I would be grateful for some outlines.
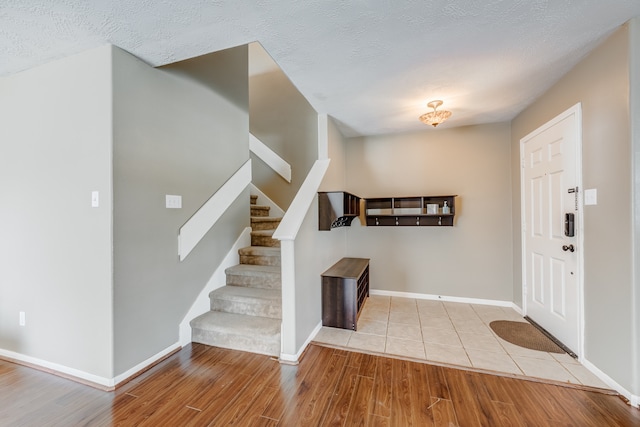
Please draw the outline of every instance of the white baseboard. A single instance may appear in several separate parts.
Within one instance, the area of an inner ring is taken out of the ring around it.
[[[452,302],[472,304],[486,305],[515,308],[516,306],[511,301],[494,300],[482,299],[447,296],[427,294],[403,292],[380,290],[370,289],[370,295],[376,295],[396,297],[419,299],[444,301],[447,302]]]
[[[268,206],[270,207],[270,211],[269,215],[272,217],[283,217],[285,212],[285,211],[272,200],[252,183],[250,185],[250,194],[258,196],[257,203],[259,205]]]
[[[172,345],[154,355],[142,362],[133,367],[121,374],[115,377],[114,382],[114,386],[140,373],[164,358],[168,355],[182,348],[179,342]]]
[[[634,395],[623,387],[618,383],[594,365],[594,364],[583,358],[580,362],[591,372],[606,384],[610,387],[615,390],[621,395],[628,399],[631,405],[637,408],[640,408],[640,396]]]
[[[102,377],[80,370],[63,365],[4,349],[0,349],[0,357],[9,361],[36,369],[83,383],[90,385],[96,385],[100,388],[110,388],[115,386],[115,380],[111,378]]]
[[[26,355],[3,349],[0,349],[0,358],[35,369],[65,378],[74,381],[100,389],[109,391],[114,389],[119,383],[132,377],[174,352],[181,349],[180,343],[175,343],[132,368],[114,378],[107,378],[88,373],[80,370]]]
[[[184,346],[191,342],[191,329],[189,322],[194,318],[208,311],[210,307],[209,293],[214,290],[223,286],[226,284],[226,276],[225,269],[239,263],[239,257],[238,250],[251,244],[250,227],[246,227],[242,232],[223,260],[200,293],[179,325],[179,334],[180,344]]]
[[[310,334],[305,342],[301,347],[296,354],[292,354],[280,353],[280,359],[281,363],[296,364],[299,362],[300,357],[306,348],[313,339],[318,333],[322,327],[322,322],[319,322],[314,329]]]
[[[519,315],[524,316],[524,314],[522,308],[515,304],[516,303],[511,303],[511,308],[513,308]]]

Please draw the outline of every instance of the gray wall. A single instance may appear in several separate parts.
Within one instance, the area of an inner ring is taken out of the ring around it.
[[[201,205],[249,158],[248,145],[247,50],[245,46],[178,63],[160,70],[154,69],[121,50],[114,48],[114,152],[113,156],[114,216],[114,258],[115,374],[119,374],[177,342],[179,338],[178,325],[198,294],[249,221],[249,193],[240,196],[183,263],[178,262],[177,247],[177,231]],[[164,204],[166,194],[182,195],[182,209],[165,209]]]
[[[19,73],[4,79],[0,88],[0,230],[2,243],[0,247],[0,348],[107,379],[113,376],[111,216],[111,48],[106,46]],[[91,191],[100,191],[100,208],[91,208]],[[18,327],[19,311],[26,312],[26,326]]]
[[[279,206],[286,211],[317,157],[318,119],[315,111],[279,67],[274,63],[267,67],[261,68],[260,72],[252,74],[249,80],[250,132],[292,166],[292,179],[290,184],[278,175],[261,160],[252,154],[252,182]],[[258,59],[263,62],[269,59],[265,53]],[[251,50],[262,49],[259,45],[254,44]]]
[[[520,205],[520,170],[518,165],[520,139],[576,103],[581,102],[583,114],[583,185],[585,189],[596,188],[598,192],[598,206],[584,206],[584,264],[585,358],[628,390],[632,389],[633,344],[640,338],[633,334],[634,309],[633,305],[632,210],[633,195],[632,190],[629,100],[629,30],[625,25],[605,41],[538,100],[512,121],[512,134],[514,253],[514,299],[518,304],[522,304]]]
[[[440,195],[457,195],[455,227],[352,227],[347,236],[348,253],[352,256],[371,258],[371,288],[382,290],[508,301],[512,301],[512,255],[510,135],[510,127],[508,123],[447,129],[429,129],[422,132],[351,139],[347,142],[347,185],[350,191],[363,198],[403,196]]]
[[[630,44],[629,48],[630,56],[630,116],[636,120],[631,120],[632,154],[632,183],[633,187],[632,194],[634,199],[632,217],[634,232],[633,236],[634,254],[634,261],[632,292],[634,296],[632,311],[632,335],[635,339],[632,344],[633,346],[632,361],[634,361],[633,372],[633,385],[631,390],[636,396],[640,396],[640,252],[637,248],[640,244],[640,205],[637,200],[640,189],[640,120],[636,119],[640,116],[640,16],[630,21],[629,26]]]
[[[328,116],[328,127],[327,131],[328,138],[327,155],[330,160],[329,167],[318,191],[347,191],[346,172],[346,140],[336,125],[334,120]]]

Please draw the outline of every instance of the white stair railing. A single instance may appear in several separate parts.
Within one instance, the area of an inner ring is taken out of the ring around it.
[[[185,259],[205,235],[215,224],[229,207],[251,182],[251,160],[249,159],[236,171],[232,177],[228,179],[218,191],[208,199],[205,203],[179,230],[178,243],[178,252],[181,262]]]
[[[263,161],[272,169],[288,182],[291,183],[291,175],[292,173],[290,164],[288,163],[256,137],[252,133],[249,136],[249,147],[251,152],[252,152]]]

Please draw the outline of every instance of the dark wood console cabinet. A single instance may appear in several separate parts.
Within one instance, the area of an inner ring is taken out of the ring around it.
[[[455,213],[455,194],[446,196],[427,196],[374,198],[365,200],[365,213],[367,226],[453,226]]]
[[[334,327],[353,330],[357,330],[357,320],[366,300],[369,295],[369,259],[357,258],[343,258],[322,274],[322,326]]]

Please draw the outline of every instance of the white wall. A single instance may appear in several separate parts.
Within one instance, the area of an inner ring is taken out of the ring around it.
[[[350,256],[370,258],[370,282],[372,289],[437,295],[512,301],[510,144],[510,126],[506,123],[448,129],[442,128],[413,133],[349,139],[346,145],[347,186],[352,193],[365,198],[401,196],[458,195],[455,202],[456,215],[454,227],[352,227],[348,234],[347,249]]]
[[[179,324],[198,295],[245,227],[249,226],[249,189],[239,196],[229,209],[183,262],[178,261],[177,231],[249,158],[247,47],[242,46],[174,64],[158,71],[120,49],[114,49],[114,201],[115,371],[120,374],[178,342]],[[166,194],[182,195],[182,209],[165,209]]]
[[[0,91],[0,230],[2,243],[0,247],[0,355],[4,351],[56,365],[106,379],[113,377],[113,346],[111,224],[111,47],[106,46],[32,69],[4,79]],[[100,191],[100,208],[91,208],[91,191]],[[26,326],[18,326],[18,311],[26,312]]]

